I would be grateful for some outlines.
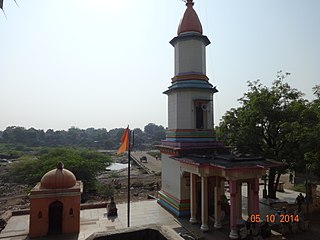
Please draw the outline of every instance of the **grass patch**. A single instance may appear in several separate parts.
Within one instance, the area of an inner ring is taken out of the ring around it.
[[[119,178],[120,176],[121,175],[117,172],[113,171],[111,171],[109,175],[109,177],[114,178]]]
[[[161,158],[161,154],[160,151],[151,151],[147,152],[147,154],[152,156],[156,158]]]
[[[302,192],[305,193],[306,191],[306,189],[305,184],[296,184],[295,186],[294,184],[293,190],[298,192]]]

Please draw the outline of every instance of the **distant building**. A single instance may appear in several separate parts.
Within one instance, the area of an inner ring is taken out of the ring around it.
[[[230,238],[237,239],[238,235],[236,227],[237,221],[242,218],[242,202],[241,187],[242,183],[247,183],[248,189],[248,214],[259,213],[259,178],[265,174],[267,169],[277,163],[260,158],[243,158],[232,155],[222,142],[216,141],[213,128],[213,95],[219,91],[210,83],[206,73],[206,46],[210,44],[209,39],[203,34],[202,25],[193,7],[193,0],[189,0],[185,2],[187,7],[178,28],[177,36],[169,42],[174,48],[175,58],[174,56],[175,71],[169,88],[164,92],[168,97],[168,129],[166,133],[166,138],[159,147],[161,152],[162,166],[162,188],[159,194],[159,203],[171,212],[177,216],[189,216],[191,224],[201,220],[201,230],[205,231],[209,230],[208,223],[208,216],[212,215],[215,219],[214,228],[221,228],[222,207],[225,213],[230,212]],[[230,206],[223,206],[225,198],[225,183],[228,183],[230,195]]]

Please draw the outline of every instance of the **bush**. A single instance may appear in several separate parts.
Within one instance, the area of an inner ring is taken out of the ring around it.
[[[114,196],[115,190],[113,186],[109,185],[110,184],[104,185],[99,183],[97,187],[98,194],[106,200],[108,200],[112,197]]]
[[[120,176],[121,175],[117,172],[113,171],[111,171],[109,175],[110,178],[119,178]]]
[[[160,151],[150,151],[146,153],[154,157],[155,158],[161,158],[161,154]]]
[[[293,190],[298,192],[302,192],[305,193],[306,192],[306,188],[305,184],[296,184],[295,186],[294,184]]]
[[[105,162],[111,161],[111,158],[101,153],[93,151],[71,148],[55,148],[51,149],[47,149],[43,151],[36,157],[25,156],[10,165],[8,175],[7,174],[8,179],[14,182],[34,185],[41,180],[41,177],[47,172],[56,168],[57,163],[60,161],[64,163],[65,168],[73,172],[77,179],[82,181],[84,185],[84,191],[88,192],[96,189],[96,176],[105,170]]]

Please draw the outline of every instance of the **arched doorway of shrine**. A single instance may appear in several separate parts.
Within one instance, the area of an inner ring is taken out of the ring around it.
[[[62,232],[62,225],[63,209],[63,205],[60,201],[56,201],[52,203],[51,203],[49,207],[49,234],[61,234]]]

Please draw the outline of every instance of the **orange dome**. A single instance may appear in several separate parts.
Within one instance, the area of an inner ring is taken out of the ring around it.
[[[76,178],[74,174],[70,171],[66,169],[63,168],[63,163],[59,162],[57,168],[46,173],[42,178],[40,184],[40,188],[45,189],[50,189],[69,188],[75,186],[76,182]]]
[[[197,14],[193,8],[193,6],[194,4],[192,0],[187,0],[186,7],[187,5],[187,8],[180,22],[178,29],[178,35],[185,32],[191,32],[191,31],[200,33],[201,34],[203,33],[202,26]]]

